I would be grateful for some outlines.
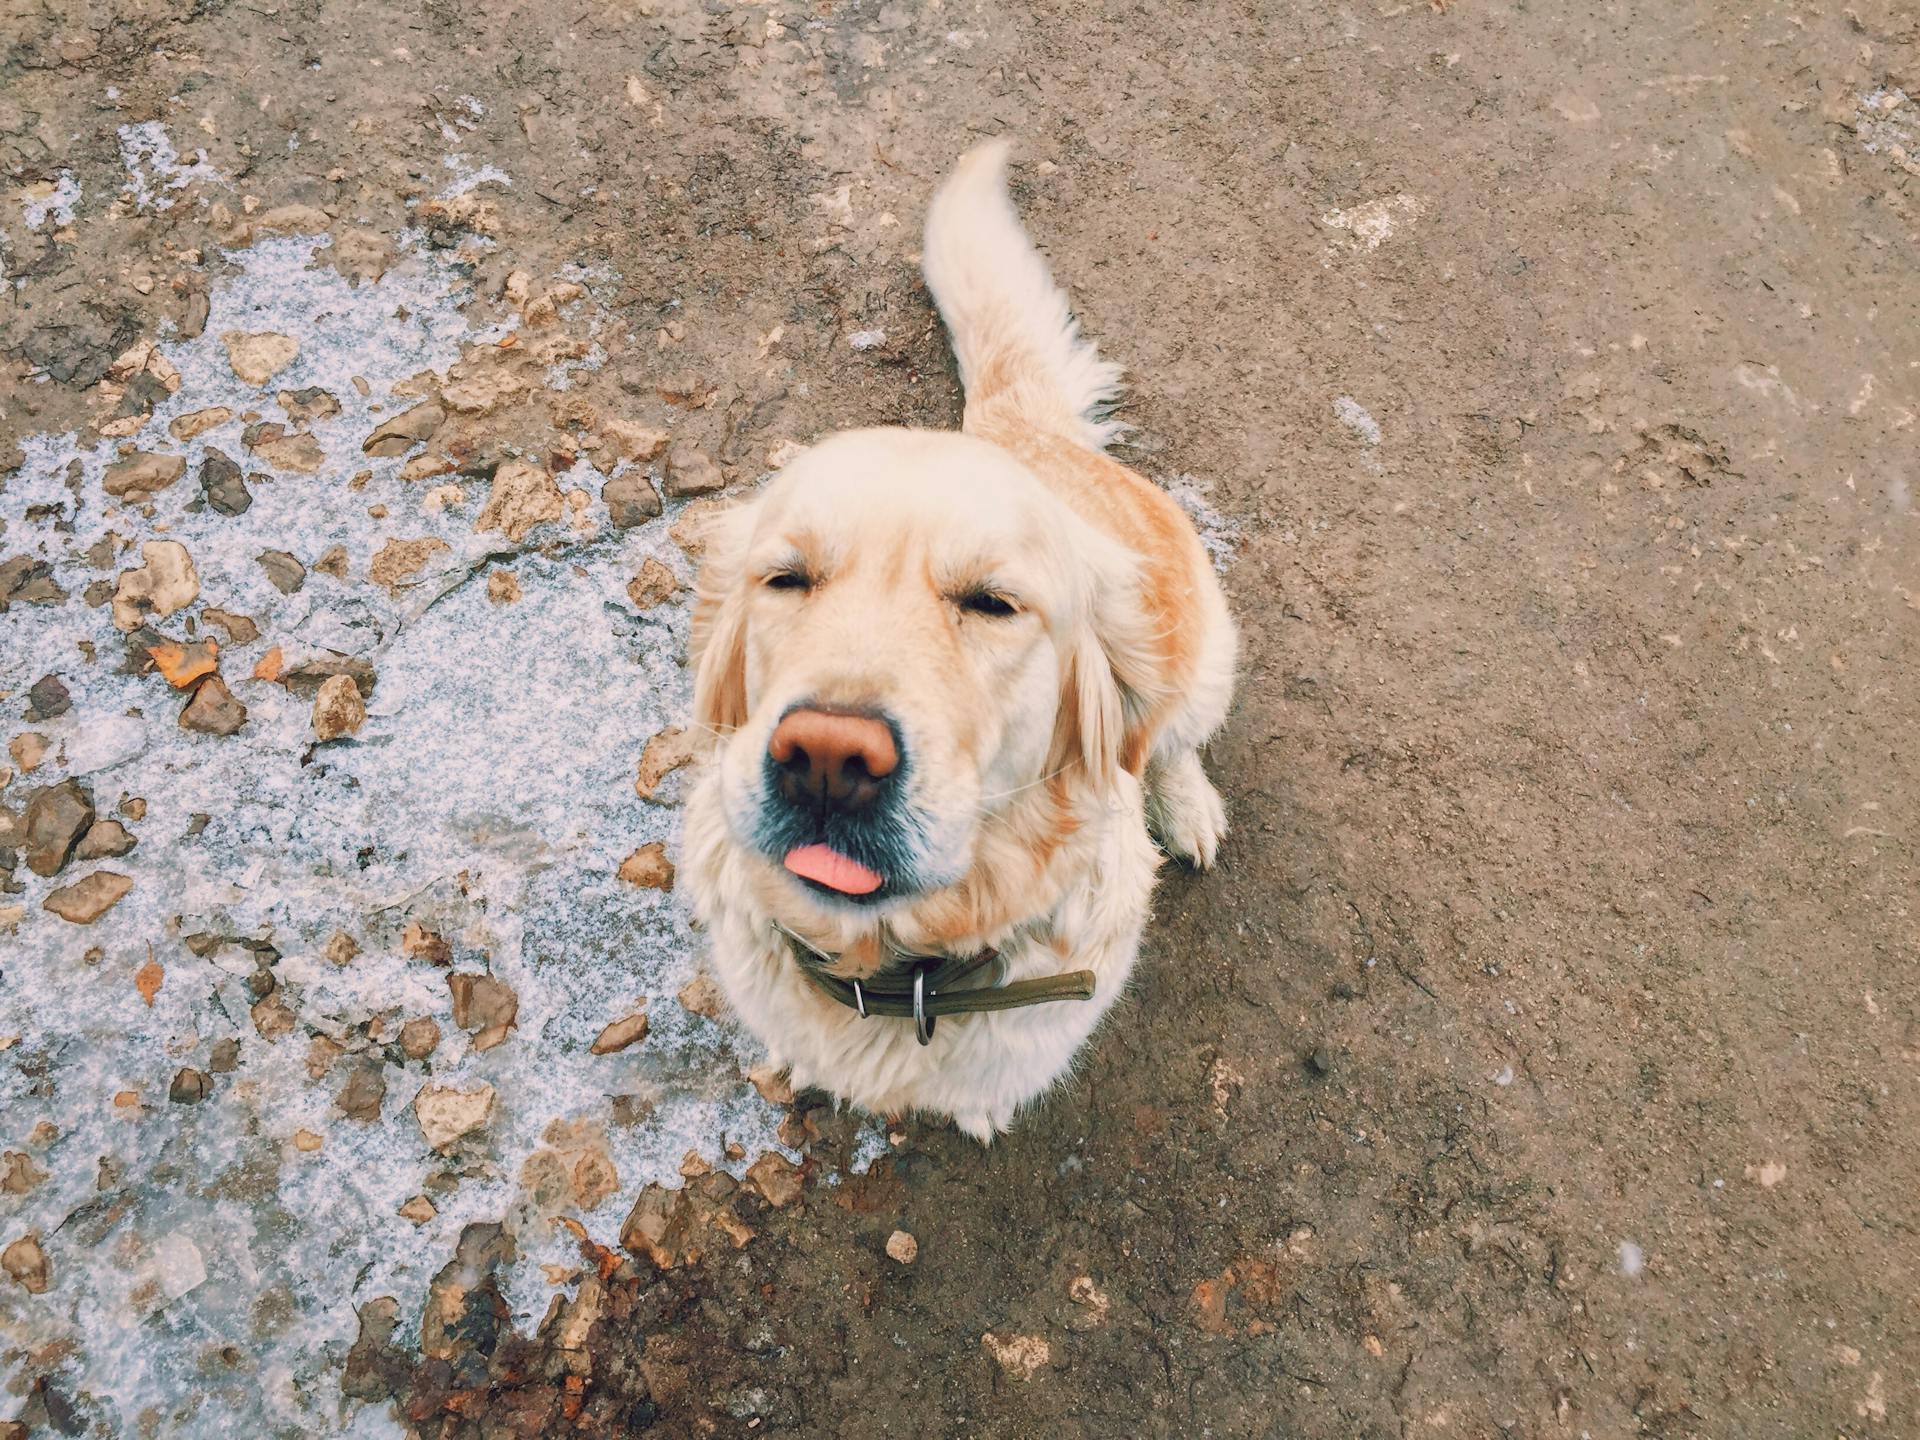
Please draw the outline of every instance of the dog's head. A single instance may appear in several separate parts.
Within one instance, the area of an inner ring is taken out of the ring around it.
[[[754,497],[714,517],[694,619],[695,721],[711,733],[725,821],[734,842],[782,872],[792,903],[840,914],[893,910],[963,881],[975,863],[984,831],[1041,789],[1098,797],[1144,763],[1142,700],[1154,638],[1143,618],[1133,557],[1078,516],[1002,449],[966,435],[892,429],[842,433],[804,453]]]

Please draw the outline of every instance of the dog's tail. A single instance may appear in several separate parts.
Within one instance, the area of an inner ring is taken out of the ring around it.
[[[1005,186],[1008,141],[996,138],[967,152],[934,197],[925,226],[923,272],[952,338],[966,395],[965,429],[976,430],[996,420],[1014,420],[1059,434],[1100,451],[1125,427],[1105,413],[1120,396],[1120,366],[1101,360],[1094,345],[1081,337],[1067,300],[1020,224]]]

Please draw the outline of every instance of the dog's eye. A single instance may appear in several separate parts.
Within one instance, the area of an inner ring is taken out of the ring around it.
[[[1013,602],[1005,596],[989,590],[975,590],[959,596],[956,602],[963,612],[994,618],[1007,618],[1017,613],[1017,609]]]
[[[812,589],[812,581],[805,573],[792,569],[782,569],[769,574],[763,582],[768,589],[780,590],[803,591]]]

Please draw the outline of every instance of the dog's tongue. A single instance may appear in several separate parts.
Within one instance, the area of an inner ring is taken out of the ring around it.
[[[884,885],[883,877],[823,844],[812,844],[789,851],[783,863],[791,873],[849,895],[867,895]]]

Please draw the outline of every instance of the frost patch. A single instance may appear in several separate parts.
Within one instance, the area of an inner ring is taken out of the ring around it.
[[[24,225],[30,230],[40,230],[50,218],[57,227],[65,227],[73,223],[74,209],[82,197],[82,187],[72,172],[63,170],[51,181],[41,181],[27,187],[20,195]]]
[[[183,165],[163,124],[157,121],[119,127],[117,132],[122,160],[129,174],[136,208],[166,211],[175,202],[163,192],[182,189],[196,180],[223,181],[224,177],[207,161],[203,150],[195,150],[194,164]]]
[[[1381,443],[1382,434],[1379,424],[1371,414],[1352,397],[1343,395],[1337,398],[1333,405],[1334,413],[1341,424],[1364,443],[1370,446],[1377,446]]]
[[[1415,197],[1403,192],[1387,198],[1371,201],[1350,210],[1337,208],[1321,215],[1321,223],[1338,234],[1326,253],[1329,258],[1344,249],[1349,252],[1373,252],[1395,235],[1400,226],[1417,218],[1423,213],[1424,205]]]
[[[852,332],[848,340],[855,351],[865,351],[876,348],[884,344],[886,340],[886,331],[880,327]]]
[[[1240,532],[1237,525],[1212,505],[1206,491],[1192,475],[1181,474],[1160,480],[1162,486],[1182,508],[1192,520],[1217,573],[1224,573],[1239,540]]]
[[[498,167],[490,164],[475,168],[471,164],[470,157],[464,154],[453,154],[442,158],[444,167],[454,172],[456,178],[439,193],[438,199],[446,200],[462,196],[484,185],[496,185],[502,188],[510,188],[512,183],[509,175]]]
[[[1867,153],[1886,157],[1909,174],[1920,175],[1920,162],[1914,155],[1920,123],[1920,107],[1915,106],[1905,91],[1897,87],[1882,86],[1857,97],[1858,119],[1855,124],[1855,132]]]

